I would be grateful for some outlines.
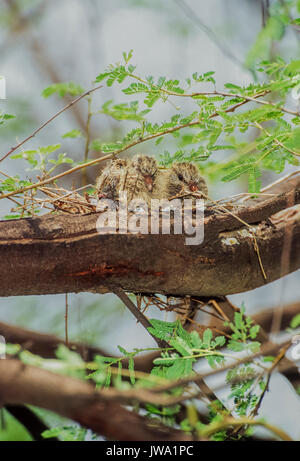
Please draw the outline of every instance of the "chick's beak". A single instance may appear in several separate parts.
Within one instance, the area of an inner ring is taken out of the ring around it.
[[[98,199],[101,200],[103,198],[107,198],[107,195],[103,193],[98,193]]]
[[[190,191],[195,192],[199,190],[198,186],[194,183],[190,183],[189,186]]]
[[[145,175],[144,177],[146,185],[149,191],[151,192],[153,188],[153,179],[151,175]]]

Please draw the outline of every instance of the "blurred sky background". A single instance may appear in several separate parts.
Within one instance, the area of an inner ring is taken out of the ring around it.
[[[261,1],[255,0],[140,0],[53,0],[49,1],[27,0],[18,1],[0,0],[0,74],[6,77],[8,99],[0,101],[0,110],[17,115],[17,119],[0,127],[1,156],[12,146],[29,134],[44,121],[66,104],[67,100],[54,96],[45,100],[41,95],[43,89],[53,83],[72,81],[87,89],[92,86],[96,76],[110,64],[120,60],[123,52],[133,49],[133,61],[139,74],[183,79],[195,72],[203,73],[212,70],[216,72],[217,88],[222,89],[224,83],[229,82],[244,85],[253,81],[253,74],[244,66],[245,58],[262,27]],[[116,353],[118,343],[127,349],[153,345],[152,340],[112,295],[83,294],[69,295],[69,339],[84,341],[103,347],[106,351]],[[64,335],[65,295],[0,298],[0,320],[41,331]],[[49,125],[27,144],[25,149],[58,143],[62,144],[61,150],[76,160],[83,158],[83,140],[61,139],[62,134],[75,128],[83,129],[87,111],[86,101],[82,101]],[[229,297],[239,306],[243,301],[249,314],[267,307],[299,299],[299,271],[279,281],[253,291]],[[271,412],[274,400],[264,399],[265,412],[272,415],[272,422],[277,423],[295,436],[300,436],[300,430],[294,425],[295,417],[300,415],[300,405],[298,397],[291,393],[291,397],[285,400],[283,414],[275,415]],[[93,137],[109,142],[117,140],[133,126],[130,122],[119,122],[102,115],[93,117],[91,129]],[[211,197],[222,197],[247,190],[247,183],[242,179],[231,183],[210,183]],[[128,101],[117,85],[110,88],[105,87],[93,95],[94,111],[110,98],[119,103]],[[284,39],[273,47],[287,59],[299,52],[298,41],[292,31],[288,31]],[[1,165],[9,175],[19,174],[23,178],[30,177],[22,162],[8,159]],[[282,378],[274,378],[272,390],[278,410],[278,398],[288,395],[289,384]],[[149,117],[162,122],[175,112],[170,104],[160,104]],[[158,155],[160,146],[147,143],[127,154],[140,151]],[[151,316],[171,320],[172,314],[161,314],[152,307]],[[89,182],[94,183],[99,167],[88,169]],[[276,175],[268,171],[263,178],[264,185],[273,181]],[[1,216],[5,215],[11,206],[1,203]]]

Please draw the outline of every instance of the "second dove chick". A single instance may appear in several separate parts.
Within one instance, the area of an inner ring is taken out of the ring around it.
[[[204,200],[208,193],[208,191],[205,179],[201,176],[198,168],[194,163],[186,162],[181,163],[174,163],[169,169],[160,171],[157,181],[157,190],[156,192],[157,198],[161,198],[171,199],[181,194],[186,194],[185,198],[192,197],[194,192],[200,195],[202,191]]]
[[[142,200],[150,206],[153,195],[153,191],[155,187],[158,170],[157,162],[154,158],[144,155],[139,154],[133,158],[127,169],[126,177],[122,189],[127,192],[128,202],[135,200]]]

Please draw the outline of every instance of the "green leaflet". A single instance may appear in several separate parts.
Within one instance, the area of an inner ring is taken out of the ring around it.
[[[55,437],[56,438],[58,437],[60,440],[65,441],[84,441],[87,430],[83,428],[72,426],[59,426],[43,431],[42,436],[46,439]]]
[[[80,130],[78,129],[74,129],[62,135],[62,138],[78,138],[83,136]]]
[[[166,374],[166,378],[171,379],[179,379],[186,376],[190,376],[192,374],[192,370],[193,364],[196,361],[193,359],[188,359],[180,358],[182,359],[178,359],[169,367],[168,368]]]
[[[67,82],[65,83],[59,83],[53,84],[46,88],[42,91],[42,96],[46,98],[47,98],[56,93],[61,97],[63,97],[67,95],[76,96],[81,95],[84,91],[84,90],[80,85],[76,84],[73,82]]]
[[[16,118],[15,117],[14,115],[0,112],[0,125],[4,124],[5,121],[12,119]]]
[[[293,317],[293,318],[290,323],[290,327],[294,329],[300,326],[300,313]]]

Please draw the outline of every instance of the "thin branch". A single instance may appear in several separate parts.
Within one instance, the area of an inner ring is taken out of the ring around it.
[[[296,152],[293,150],[284,145],[283,143],[276,138],[274,138],[273,141],[280,147],[281,147],[288,152],[297,157],[300,157],[300,152]],[[270,138],[271,137],[272,137],[270,133],[260,124],[258,122],[254,122],[254,123],[256,126],[258,128]]]
[[[267,21],[269,17],[269,9],[270,5],[269,4],[269,0],[261,0],[262,19],[262,27],[264,28],[266,25]]]
[[[65,342],[67,347],[69,346],[68,333],[68,295],[66,292],[65,297]]]
[[[236,93],[230,93],[216,90],[212,91],[207,91],[188,93],[180,93],[176,92],[163,88],[151,83],[151,86],[157,88],[160,92],[170,96],[194,98],[198,96],[221,96],[231,98],[238,98],[248,102],[254,102],[258,104],[266,105],[271,106],[288,114],[299,117],[300,115],[299,111],[293,111],[284,107],[278,105],[274,102],[257,99],[270,93],[270,90],[263,90],[253,96],[249,96]],[[146,85],[149,85],[149,82],[140,77],[132,73],[128,75]]]
[[[201,193],[205,198],[210,200],[213,203],[221,210],[235,218],[241,223],[248,228],[250,233],[251,233],[253,239],[255,252],[256,252],[260,268],[263,276],[266,281],[267,279],[266,272],[265,272],[263,264],[261,259],[260,252],[256,237],[251,225],[249,224],[227,208],[219,204],[209,197],[203,193]],[[200,194],[196,194],[194,195],[198,195]]]
[[[129,149],[139,144],[156,138],[164,135],[173,133],[185,128],[190,127],[194,127],[202,123],[198,120],[187,123],[179,125],[163,131],[153,134],[151,134],[143,138],[140,138],[136,140],[122,148],[117,150],[112,153],[105,156],[100,157],[93,160],[84,164],[78,165],[64,172],[50,178],[40,181],[36,183],[19,189],[5,194],[0,195],[0,199],[8,198],[8,197],[22,193],[28,190],[34,189],[57,180],[65,176],[73,173],[87,167],[92,166],[96,164],[106,160],[111,159]],[[249,101],[245,100],[232,106],[224,111],[227,113],[234,112],[238,108],[242,106]],[[32,134],[24,141],[7,153],[5,157],[15,150],[26,141],[34,136],[34,134]],[[210,115],[209,118],[214,118],[220,115],[217,110],[216,112]]]
[[[7,343],[18,344],[24,349],[25,349],[44,358],[56,358],[56,351],[60,344],[68,345],[64,340],[53,335],[42,333],[16,326],[0,322],[0,334],[5,337]],[[68,347],[79,354],[86,361],[90,362],[94,359],[95,355],[99,355],[107,357],[118,358],[118,357],[112,356],[106,351],[85,343],[75,342],[69,341]],[[160,356],[160,350],[156,349],[145,355],[139,355],[134,358],[135,362],[135,370],[145,372],[149,372],[152,368],[154,359]],[[124,368],[128,368],[128,359],[122,357],[122,363]]]
[[[148,319],[145,316],[135,305],[127,295],[121,288],[117,287],[113,287],[112,290],[120,299],[126,306],[130,311],[136,318],[138,322],[140,322],[147,331],[153,338],[155,340],[159,347],[164,348],[168,348],[170,347],[168,343],[155,337],[148,329],[148,328],[152,326]]]
[[[62,113],[66,110],[68,109],[79,101],[93,92],[103,87],[103,85],[99,85],[98,87],[92,88],[88,90],[65,106],[56,113],[45,122],[41,125],[30,135],[19,143],[14,147],[12,147],[1,159],[0,157],[0,162],[7,158],[10,155],[16,150],[23,145],[29,140],[31,139],[46,126],[55,119]]]
[[[285,441],[294,441],[286,432],[279,428],[262,420],[254,420],[248,417],[244,417],[236,419],[231,417],[226,417],[220,421],[214,422],[209,425],[205,428],[199,431],[199,434],[203,437],[209,437],[215,433],[223,430],[231,426],[251,425],[252,426],[260,426],[264,427],[273,433],[281,439]]]
[[[277,356],[273,362],[267,373],[267,378],[266,383],[264,389],[259,398],[252,412],[251,413],[251,417],[253,417],[257,416],[260,407],[264,397],[266,393],[269,389],[269,385],[271,377],[272,374],[275,369],[281,360],[284,358],[287,351],[290,346],[290,342],[282,348]]]
[[[192,375],[185,378],[182,378],[165,385],[155,387],[152,392],[166,392],[178,387],[184,386],[191,382],[197,382],[202,379],[210,377],[239,366],[256,358],[265,355],[269,355],[281,349],[287,350],[291,344],[291,340],[280,344],[268,343],[263,346],[260,351],[252,354],[250,354],[243,358],[232,361],[226,365],[219,368],[213,369],[205,373],[199,374],[196,376]],[[223,382],[220,386],[224,386]]]
[[[88,110],[86,126],[86,138],[84,154],[84,163],[87,163],[89,153],[90,139],[90,126],[92,115],[91,105],[92,103],[92,99],[90,96],[88,99],[87,97],[88,105]],[[87,178],[87,172],[86,168],[82,170],[82,173],[83,185],[86,185],[88,181]]]
[[[246,70],[245,66],[228,48],[224,46],[221,40],[216,36],[215,32],[203,23],[199,17],[191,7],[183,0],[174,0],[178,6],[191,21],[194,22],[196,26],[200,28],[208,37],[221,51],[225,55],[232,61],[240,67]]]

